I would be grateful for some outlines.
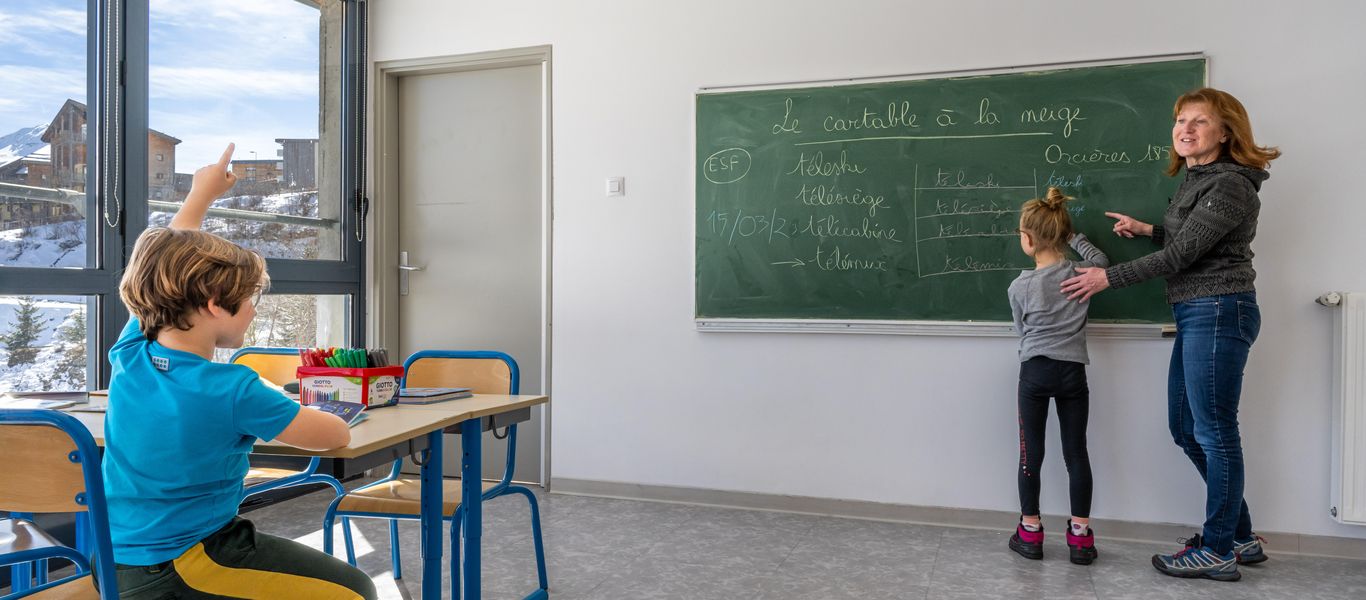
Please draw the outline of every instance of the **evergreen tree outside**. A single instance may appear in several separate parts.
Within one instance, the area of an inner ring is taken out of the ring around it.
[[[46,329],[48,319],[42,317],[35,298],[31,296],[20,297],[14,320],[9,331],[0,335],[0,342],[8,350],[7,367],[33,363],[40,349],[35,344]]]
[[[48,390],[57,387],[73,390],[86,390],[86,369],[87,365],[86,344],[86,325],[84,308],[73,311],[56,331],[54,344],[58,359],[51,376],[42,378],[43,387]]]

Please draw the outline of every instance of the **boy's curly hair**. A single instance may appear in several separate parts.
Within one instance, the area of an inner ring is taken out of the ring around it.
[[[133,315],[139,319],[142,332],[152,341],[166,326],[188,331],[191,327],[189,319],[198,309],[207,307],[210,299],[233,314],[259,290],[269,286],[264,259],[259,255],[214,234],[196,230],[161,228],[147,229],[137,240],[119,286],[120,297]]]

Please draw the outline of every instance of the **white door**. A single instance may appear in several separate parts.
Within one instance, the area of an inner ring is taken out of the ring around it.
[[[403,356],[425,349],[496,350],[512,355],[519,365],[521,393],[543,393],[548,349],[548,229],[544,175],[545,143],[543,64],[405,76],[398,81],[398,249],[418,271],[407,271],[407,291],[398,297],[400,350]],[[536,407],[531,421],[518,424],[517,480],[541,482],[541,407]],[[484,434],[484,477],[494,479],[504,471],[506,442]],[[459,438],[451,434],[446,440],[445,469],[447,476],[459,475]]]

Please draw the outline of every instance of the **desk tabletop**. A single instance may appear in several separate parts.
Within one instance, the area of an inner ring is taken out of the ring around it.
[[[304,450],[278,442],[257,441],[253,448],[254,453],[276,455],[315,456],[347,459],[360,457],[415,437],[471,419],[508,412],[547,403],[549,398],[543,395],[494,395],[478,394],[468,398],[424,405],[396,405],[370,410],[366,420],[351,428],[351,441],[347,446],[327,451]],[[98,445],[104,446],[104,412],[67,412],[88,427]]]

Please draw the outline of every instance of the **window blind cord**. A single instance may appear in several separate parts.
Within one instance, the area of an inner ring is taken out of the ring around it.
[[[121,139],[119,135],[119,124],[116,119],[122,81],[122,63],[120,59],[119,44],[121,29],[121,22],[118,2],[108,1],[104,3],[106,24],[100,29],[104,34],[104,67],[103,88],[100,92],[98,99],[101,104],[101,118],[98,129],[100,137],[97,150],[100,154],[100,186],[102,214],[105,224],[112,229],[117,229],[121,221],[122,207],[118,194],[120,182],[120,157],[112,148]],[[111,213],[110,206],[112,200],[114,208]]]
[[[356,185],[353,202],[355,214],[355,236],[357,242],[363,242],[365,238],[366,219],[369,211],[369,198],[365,195],[366,185],[366,148],[365,144],[367,73],[366,65],[367,57],[367,46],[366,33],[368,26],[368,11],[364,0],[359,0],[355,5],[359,27],[356,33],[358,38],[352,79],[354,92],[352,99],[356,117],[353,123],[353,140],[355,151],[356,162],[353,166],[356,174]]]

